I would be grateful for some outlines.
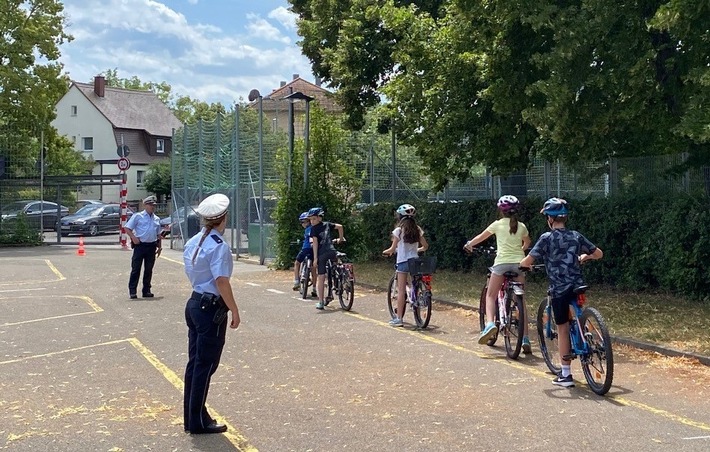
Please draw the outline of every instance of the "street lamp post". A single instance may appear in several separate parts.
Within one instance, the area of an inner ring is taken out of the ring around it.
[[[264,199],[263,166],[263,97],[257,89],[254,89],[250,91],[248,98],[251,102],[258,100],[258,110],[259,114],[258,125],[258,138],[259,160],[259,225],[260,247],[260,265],[263,265],[265,261],[264,236],[264,210],[263,203]]]
[[[284,97],[284,99],[289,100],[289,112],[293,111],[292,103],[295,101],[302,100],[306,102],[305,114],[305,121],[304,140],[305,142],[303,172],[303,182],[304,190],[307,186],[308,180],[308,158],[310,143],[310,103],[314,98],[299,91]],[[293,143],[295,131],[292,125],[291,125],[289,130],[291,143]],[[290,123],[293,124],[293,118],[291,115]],[[289,172],[289,188],[290,186],[290,170]],[[290,152],[293,152],[292,147]]]

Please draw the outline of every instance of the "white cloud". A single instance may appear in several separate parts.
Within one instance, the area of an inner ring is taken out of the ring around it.
[[[281,42],[286,44],[290,44],[290,38],[282,34],[279,30],[264,19],[254,14],[248,14],[247,17],[250,21],[246,27],[252,37],[262,39],[269,41]]]
[[[293,13],[286,8],[282,6],[269,12],[268,17],[276,20],[285,28],[291,30],[296,30],[296,14]]]
[[[228,105],[247,94],[254,87],[267,94],[292,73],[311,74],[310,64],[290,38],[257,14],[247,14],[241,17],[243,28],[229,32],[214,23],[204,23],[210,15],[203,15],[203,22],[191,19],[160,2],[152,0],[67,0],[65,4],[70,26],[68,30],[76,39],[62,47],[63,56],[61,60],[72,79],[89,82],[95,74],[110,68],[118,68],[120,77],[136,76],[145,81],[165,81],[171,85],[175,93],[210,102],[218,101]],[[110,14],[98,14],[97,11],[110,11]],[[282,23],[275,15],[273,19]]]

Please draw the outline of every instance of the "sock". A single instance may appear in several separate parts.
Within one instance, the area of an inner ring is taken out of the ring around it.
[[[563,365],[561,366],[562,370],[562,377],[564,378],[571,375],[570,365]]]

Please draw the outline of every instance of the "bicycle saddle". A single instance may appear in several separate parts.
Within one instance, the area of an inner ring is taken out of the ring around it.
[[[586,290],[590,287],[587,285],[583,285],[574,289],[573,292],[576,294],[582,294],[586,292]]]

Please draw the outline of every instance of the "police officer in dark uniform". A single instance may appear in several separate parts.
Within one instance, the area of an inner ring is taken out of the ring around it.
[[[188,362],[185,373],[184,402],[184,429],[192,434],[213,433],[221,433],[227,430],[226,425],[217,423],[208,413],[205,406],[211,377],[218,367],[224,345],[228,320],[227,311],[231,312],[230,328],[235,329],[240,325],[239,311],[231,288],[230,279],[233,268],[233,259],[229,245],[223,239],[226,223],[229,200],[224,194],[214,194],[202,201],[195,211],[203,218],[204,228],[186,243],[184,253],[185,270],[193,289],[192,294],[186,305],[185,316],[189,332]]]
[[[125,227],[127,234],[130,238],[133,251],[131,263],[131,271],[129,281],[129,295],[131,299],[137,299],[137,288],[142,265],[144,264],[142,295],[145,299],[155,297],[151,290],[152,273],[156,258],[160,256],[161,251],[160,218],[154,213],[157,202],[155,196],[148,196],[143,201],[144,209],[141,213],[136,213],[126,222]]]

